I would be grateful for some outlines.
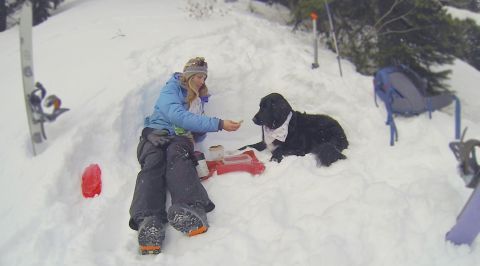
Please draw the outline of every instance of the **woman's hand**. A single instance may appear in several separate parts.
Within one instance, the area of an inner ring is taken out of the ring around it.
[[[237,122],[230,120],[223,120],[223,130],[230,131],[235,131],[242,125],[240,124],[244,121]]]

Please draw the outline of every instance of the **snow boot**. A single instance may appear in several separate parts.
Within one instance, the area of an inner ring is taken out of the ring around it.
[[[207,231],[209,226],[207,220],[206,212],[202,207],[198,206],[193,206],[185,204],[175,204],[170,207],[168,211],[167,218],[169,222],[172,227],[188,236],[192,236],[196,235],[201,234]]]
[[[138,234],[138,240],[140,251],[142,255],[151,254],[159,254],[161,251],[161,245],[165,237],[165,228],[160,218],[155,216],[149,216],[144,218],[139,227]]]

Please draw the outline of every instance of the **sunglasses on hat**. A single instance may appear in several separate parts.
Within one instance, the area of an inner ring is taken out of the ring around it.
[[[193,66],[208,66],[207,62],[206,62],[204,57],[196,57],[193,62],[191,62],[187,63],[186,67]]]

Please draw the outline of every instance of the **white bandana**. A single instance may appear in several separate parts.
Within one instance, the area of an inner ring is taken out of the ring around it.
[[[281,126],[276,129],[271,129],[265,126],[263,126],[264,138],[265,143],[268,145],[272,144],[275,139],[284,142],[288,134],[288,126],[292,116],[292,112],[290,112],[286,120]]]

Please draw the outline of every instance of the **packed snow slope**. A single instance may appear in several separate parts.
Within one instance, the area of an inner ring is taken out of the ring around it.
[[[358,74],[348,61],[342,59],[343,77],[339,76],[335,54],[321,46],[319,52],[319,69],[310,69],[313,58],[311,34],[293,31],[278,20],[270,20],[252,11],[261,10],[271,18],[277,18],[285,13],[277,6],[270,7],[246,0],[229,3],[221,1],[119,0],[73,0],[63,3],[56,15],[33,29],[35,79],[44,84],[49,93],[59,96],[69,111],[47,126],[48,148],[34,158],[29,138],[20,72],[18,26],[0,34],[0,83],[4,94],[0,99],[1,142],[0,167],[0,265],[189,265],[202,266],[225,265],[330,265],[334,266],[437,265],[480,265],[480,238],[470,246],[456,246],[445,241],[445,237],[472,191],[465,187],[456,170],[457,164],[448,146],[454,137],[453,106],[434,113],[432,120],[426,115],[396,119],[400,137],[395,146],[389,147],[389,128],[385,125],[386,113],[383,106],[375,107],[371,77]],[[254,176],[240,172],[214,176],[203,182],[217,208],[207,216],[211,226],[207,233],[189,239],[168,226],[162,252],[159,256],[139,256],[135,231],[128,227],[128,212],[139,167],[136,157],[136,147],[145,116],[150,114],[161,87],[174,71],[181,71],[184,63],[193,56],[204,56],[209,64],[208,86],[212,95],[206,113],[225,119],[245,120],[238,132],[210,133],[199,149],[221,143],[228,151],[261,140],[260,128],[251,122],[261,97],[271,92],[279,92],[287,98],[295,110],[330,115],[343,126],[351,144],[345,152],[348,158],[329,167],[317,167],[313,156],[287,157],[281,163],[269,162],[269,151],[257,152],[257,157],[265,163],[266,169],[262,175]],[[462,127],[468,126],[467,138],[480,138],[479,73],[463,62],[455,61],[451,84],[464,104]],[[97,162],[102,170],[103,189],[99,197],[84,199],[81,193],[81,176],[84,168]],[[213,3],[213,9],[205,8],[205,3]]]

